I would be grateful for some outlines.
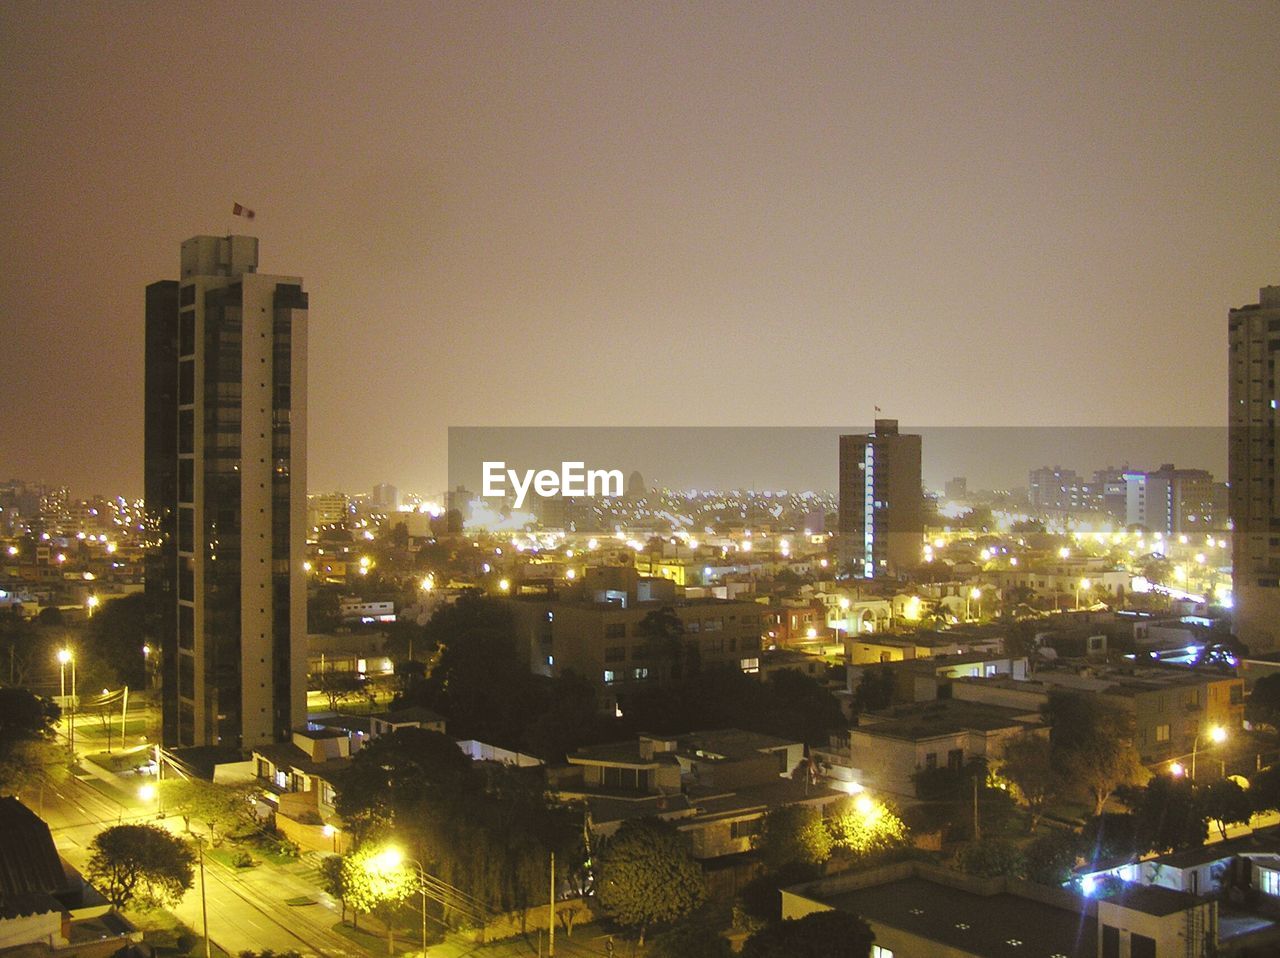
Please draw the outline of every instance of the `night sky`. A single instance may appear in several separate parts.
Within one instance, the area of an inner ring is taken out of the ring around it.
[[[142,493],[143,287],[177,274],[179,242],[196,233],[251,232],[261,237],[262,271],[303,276],[310,295],[310,488],[364,491],[380,480],[429,494],[443,488],[449,425],[869,425],[873,404],[909,425],[1224,424],[1227,312],[1280,278],[1280,3],[543,3],[7,3],[0,5],[0,96],[5,204],[0,277],[0,475],[69,483],[75,493]],[[251,225],[230,215],[235,200],[258,211]]]

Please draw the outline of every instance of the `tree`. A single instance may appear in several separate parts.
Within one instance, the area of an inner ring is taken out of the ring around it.
[[[1207,814],[1204,799],[1190,781],[1163,776],[1154,776],[1145,787],[1133,787],[1122,789],[1117,795],[1130,808],[1135,826],[1136,851],[1162,853],[1201,846],[1208,835]]]
[[[146,599],[144,593],[140,592],[103,601],[86,623],[82,648],[87,658],[101,666],[106,684],[112,686],[127,685],[135,689],[146,687],[146,660],[141,649],[146,641]]]
[[[1254,801],[1247,791],[1230,777],[1213,782],[1204,789],[1203,808],[1208,818],[1214,822],[1223,840],[1227,838],[1227,827],[1234,824],[1247,824],[1251,818],[1254,811]]]
[[[868,924],[858,916],[838,910],[814,912],[799,919],[791,919],[772,924],[756,932],[746,941],[742,953],[743,958],[869,958],[875,937]]]
[[[451,801],[463,801],[481,785],[474,772],[471,761],[457,746],[453,739],[441,733],[414,727],[406,727],[376,738],[359,750],[338,778],[337,812],[361,839],[379,825],[402,824],[407,826],[432,814],[443,814]]]
[[[387,861],[384,850],[366,843],[341,859],[340,878],[346,902],[350,904],[354,913],[378,913],[382,918],[388,934],[388,955],[393,953],[393,929],[389,919],[389,911],[408,898],[416,890],[416,873],[399,861]]]
[[[1072,831],[1049,829],[1034,838],[1024,849],[1026,864],[1026,876],[1030,881],[1053,886],[1060,886],[1069,880],[1078,860],[1079,837]]]
[[[163,807],[182,817],[187,831],[191,830],[192,819],[208,827],[211,843],[216,846],[221,842],[222,834],[249,820],[250,808],[248,804],[253,788],[229,786],[194,778],[172,778],[161,781],[159,785]]]
[[[86,872],[90,880],[116,908],[122,909],[132,903],[145,908],[176,904],[193,883],[194,854],[187,843],[159,827],[148,824],[127,824],[110,827],[97,835],[90,846],[90,857]]]
[[[1006,743],[996,773],[1013,784],[1019,798],[1029,811],[1029,830],[1034,831],[1044,813],[1046,805],[1056,797],[1062,788],[1062,777],[1054,763],[1052,746],[1048,739],[1028,730]]]
[[[326,893],[339,900],[341,907],[341,920],[345,922],[347,903],[346,887],[344,877],[343,856],[336,854],[325,855],[321,861],[319,870],[321,887]]]
[[[908,840],[908,830],[902,820],[890,806],[864,795],[857,798],[845,798],[836,803],[831,810],[828,826],[834,846],[847,852],[857,859],[865,859],[886,853],[905,845]]]
[[[707,892],[701,868],[693,858],[684,840],[670,823],[651,818],[627,820],[608,841],[600,855],[600,872],[597,896],[603,911],[620,924],[638,929],[641,944],[647,928],[654,924],[673,922],[690,914],[706,900]]]
[[[330,711],[337,711],[341,703],[359,694],[362,690],[365,683],[357,673],[346,670],[331,670],[313,673],[310,678],[309,688],[322,693],[327,700]]]
[[[766,867],[774,871],[789,864],[818,865],[830,858],[834,842],[819,810],[805,805],[784,805],[772,809],[764,815],[761,832],[755,837],[754,846]]]
[[[647,958],[731,958],[733,953],[728,941],[713,929],[701,924],[684,924],[676,927],[660,935],[654,937],[647,952]]]
[[[1255,684],[1245,706],[1245,717],[1254,725],[1263,724],[1280,729],[1280,672],[1261,677]]]
[[[855,695],[855,701],[858,712],[877,711],[887,708],[892,704],[894,687],[893,675],[888,669],[872,667],[863,671]]]
[[[0,688],[0,794],[14,794],[65,767],[66,755],[56,744],[54,727],[60,716],[58,704],[20,688]]]
[[[1095,815],[1099,815],[1113,792],[1120,786],[1141,784],[1148,776],[1134,745],[1134,721],[1131,713],[1080,693],[1052,693],[1044,711],[1051,724],[1054,759],[1065,779],[1083,792],[1093,802]]]
[[[996,838],[988,838],[983,840],[967,843],[962,847],[957,855],[957,864],[960,870],[966,873],[982,877],[1003,877],[1019,878],[1025,875],[1027,866],[1025,856],[1016,844],[1006,839]]]
[[[648,641],[652,657],[667,661],[669,673],[668,678],[678,680],[684,676],[686,659],[691,673],[696,672],[700,661],[696,643],[690,643],[686,648],[684,623],[670,606],[665,606],[647,613],[637,626],[637,633]]]

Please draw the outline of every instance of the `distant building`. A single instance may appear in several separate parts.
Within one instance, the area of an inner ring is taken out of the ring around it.
[[[351,502],[344,493],[316,493],[307,496],[307,506],[308,524],[312,528],[327,525],[344,525],[352,515]]]
[[[839,550],[841,561],[852,564],[855,574],[868,579],[897,575],[921,564],[924,526],[923,511],[921,436],[899,433],[898,420],[876,419],[873,433],[840,436],[839,443]]]
[[[1238,636],[1255,653],[1280,649],[1280,510],[1278,502],[1275,437],[1280,401],[1280,381],[1276,377],[1275,358],[1280,348],[1280,285],[1261,288],[1258,303],[1230,310],[1228,320],[1229,352],[1229,461],[1230,513],[1233,526],[1233,598]]]
[[[1213,477],[1208,471],[1199,469],[1177,469],[1171,464],[1164,464],[1157,470],[1146,472],[1129,471],[1123,474],[1126,490],[1125,525],[1140,525],[1152,532],[1159,532],[1167,536],[1204,532],[1216,528],[1213,515],[1214,489]]]
[[[1075,471],[1057,466],[1051,467],[1045,466],[1032,470],[1029,474],[1029,503],[1032,511],[1039,513],[1077,513],[1091,510],[1090,491]]]
[[[163,742],[168,746],[219,745],[242,748],[287,739],[294,725],[305,718],[306,618],[306,413],[307,297],[299,278],[258,274],[258,239],[245,236],[198,236],[181,244],[180,279],[151,283],[146,292],[145,477],[147,516],[157,544],[148,557],[146,580],[149,632],[162,651]]]
[[[619,692],[646,684],[668,681],[696,663],[701,668],[731,668],[750,673],[759,672],[763,608],[756,602],[709,598],[691,599],[680,597],[671,580],[641,577],[631,567],[590,568],[580,586],[553,596],[511,599],[517,622],[517,640],[534,673],[555,676],[570,670],[595,682],[600,690],[602,707],[611,708]],[[669,610],[680,630],[678,640],[669,641],[650,632],[649,616]]]
[[[400,490],[394,485],[387,483],[379,483],[373,487],[370,499],[370,506],[377,511],[388,512],[393,512],[399,509],[401,502]]]
[[[962,501],[966,500],[968,495],[967,484],[967,479],[964,477],[957,477],[945,482],[944,494],[946,499],[956,501]]]
[[[633,469],[628,478],[625,494],[625,498],[632,500],[638,500],[646,498],[648,494],[648,490],[644,479],[640,471]]]

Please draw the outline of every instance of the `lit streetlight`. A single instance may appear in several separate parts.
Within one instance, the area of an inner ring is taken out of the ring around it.
[[[1213,726],[1207,732],[1205,736],[1211,744],[1222,744],[1228,737],[1226,729],[1221,726]],[[1199,741],[1201,736],[1199,731],[1193,741],[1193,748],[1191,759],[1190,777],[1194,781],[1196,777],[1196,766]]]
[[[421,942],[422,954],[426,956],[427,946],[427,888],[425,876],[425,869],[421,862],[415,859],[406,857],[401,850],[393,846],[385,849],[367,860],[365,864],[366,870],[371,876],[384,876],[399,869],[403,865],[411,865],[417,868],[419,889],[421,896]],[[389,950],[391,945],[389,937]]]
[[[981,618],[981,601],[982,593],[980,588],[974,586],[966,595],[966,620],[970,620],[970,600],[978,602],[978,613],[977,617]]]
[[[1080,596],[1082,590],[1086,592],[1091,588],[1092,584],[1089,579],[1080,579],[1076,589],[1076,603],[1075,607],[1077,611],[1080,609]]]
[[[63,648],[56,654],[60,667],[60,682],[63,704],[67,705],[65,678],[65,668],[68,663],[71,665],[72,691],[68,716],[68,748],[74,759],[76,679],[75,657],[68,648]]]

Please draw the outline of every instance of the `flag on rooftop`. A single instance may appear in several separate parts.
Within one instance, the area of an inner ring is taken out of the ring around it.
[[[249,219],[253,219],[255,215],[254,210],[248,208],[239,203],[233,203],[233,215],[242,216]]]

